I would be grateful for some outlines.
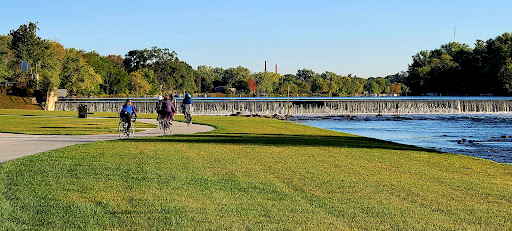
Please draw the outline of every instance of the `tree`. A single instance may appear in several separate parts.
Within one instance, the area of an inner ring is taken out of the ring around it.
[[[201,83],[200,88],[202,93],[203,92],[213,92],[214,88],[214,86],[213,82],[215,81],[219,81],[221,80],[221,76],[215,72],[213,68],[212,67],[201,65],[203,66],[198,66],[196,73],[196,78],[200,79]]]
[[[250,91],[251,94],[254,94],[257,90],[257,85],[255,81],[254,81],[252,77],[250,77],[247,81]]]
[[[320,77],[314,77],[311,81],[311,91],[315,93],[326,93],[329,91],[329,87],[327,81]]]
[[[290,95],[294,95],[298,93],[298,86],[292,82],[288,81],[286,81],[281,85],[279,89],[279,93],[282,95],[288,95],[288,91],[290,94]]]
[[[46,91],[51,91],[57,88],[61,85],[61,74],[63,67],[63,63],[67,52],[63,45],[57,42],[53,41],[44,41],[49,43],[49,49],[44,51],[44,55],[41,61],[40,72],[40,86],[41,90]]]
[[[47,49],[49,44],[43,42],[43,41],[37,34],[37,30],[39,30],[36,23],[29,22],[29,25],[23,24],[16,30],[11,30],[9,35],[12,36],[11,45],[11,49],[14,53],[15,57],[20,61],[25,60],[34,65],[40,62],[44,54],[44,50]]]
[[[108,64],[105,76],[103,76],[103,89],[106,94],[117,93],[125,93],[128,89],[129,82],[130,82],[128,73],[125,70],[123,66],[123,58],[118,55],[109,55],[106,61]]]
[[[10,46],[12,38],[12,36],[10,36],[0,35],[0,81],[4,81],[8,80],[12,81],[14,73],[12,69],[9,67],[9,63],[14,61],[15,57],[14,58],[14,53],[11,51]]]
[[[317,75],[314,71],[306,69],[301,69],[303,70],[298,70],[296,75],[298,79],[304,81],[308,81]]]
[[[87,95],[92,95],[100,93],[100,84],[102,84],[102,79],[100,75],[95,73],[92,67],[88,65],[82,55],[83,53],[82,51],[78,51],[73,48],[70,48],[64,57],[63,65],[63,69],[61,73],[61,77],[62,81],[61,86],[65,88],[72,94]]]
[[[222,75],[222,77],[221,81],[227,86],[234,86],[234,83],[238,81],[247,81],[251,74],[249,69],[241,66],[239,66],[235,68],[230,68],[226,69]]]
[[[498,75],[500,81],[503,85],[503,90],[508,94],[512,93],[512,59],[509,58],[506,62],[506,64],[502,66],[502,67]]]
[[[142,96],[149,93],[151,88],[151,87],[147,80],[145,79],[140,71],[137,71],[130,73],[129,78],[130,76],[130,89],[132,93],[138,96]]]
[[[390,89],[391,93],[396,94],[400,94],[402,93],[402,89],[401,85],[403,84],[397,83],[392,83],[390,87]]]
[[[253,76],[252,76],[255,80],[257,84],[260,93],[265,93],[269,94],[273,93],[275,80],[275,73],[267,72],[260,72],[253,74]]]

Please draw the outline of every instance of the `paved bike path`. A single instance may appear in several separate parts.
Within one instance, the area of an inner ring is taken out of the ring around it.
[[[34,154],[76,144],[86,143],[98,141],[119,139],[118,134],[85,135],[33,135],[4,133],[0,133],[0,163],[25,156]],[[189,128],[185,123],[173,121],[172,134],[190,134],[210,131],[215,129],[213,127],[205,125],[191,124]],[[145,131],[135,133],[135,137],[139,137],[158,136],[163,135],[163,131],[157,128],[144,128]],[[138,122],[153,124],[157,124],[156,119],[137,119]]]

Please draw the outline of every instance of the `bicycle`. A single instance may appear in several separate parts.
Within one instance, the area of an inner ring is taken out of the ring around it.
[[[118,132],[120,139],[126,138],[130,138],[134,137],[136,117],[132,118],[132,121],[131,126],[129,130],[127,128],[128,124],[124,119],[120,117],[118,128]]]
[[[187,126],[190,126],[192,120],[191,111],[191,105],[189,104],[185,104],[187,105],[183,105],[183,109],[185,118],[186,120]]]
[[[161,116],[161,114],[158,118],[158,125],[161,130],[163,130],[164,134],[170,134],[172,131],[172,124],[169,119],[169,116]]]

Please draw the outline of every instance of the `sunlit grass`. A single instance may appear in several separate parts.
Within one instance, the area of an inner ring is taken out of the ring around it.
[[[54,111],[34,110],[12,109],[0,109],[0,115],[15,115],[32,116],[36,116],[59,117],[73,117],[78,118],[78,112],[74,111]],[[118,113],[114,112],[96,112],[93,114],[88,115],[88,118],[117,118],[119,117]],[[156,114],[138,113],[139,118],[156,118]]]
[[[72,146],[0,164],[0,229],[114,229],[163,230],[183,229],[200,230],[209,229],[290,230],[431,230],[506,230],[512,228],[512,166],[466,156],[443,153],[275,120],[256,118],[194,116],[194,122],[212,124],[217,130],[202,134],[141,138],[128,140],[108,141]]]
[[[0,132],[27,134],[54,135],[81,135],[104,134],[113,134],[118,132],[118,119],[84,119],[64,117],[49,117],[27,116],[16,116],[0,116]],[[142,123],[137,123],[137,128],[152,128],[156,127],[155,125]]]

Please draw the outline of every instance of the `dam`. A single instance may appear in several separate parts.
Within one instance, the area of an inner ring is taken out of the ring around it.
[[[246,115],[254,114],[263,115],[279,115],[332,116],[366,114],[384,115],[395,114],[479,114],[512,113],[512,97],[295,97],[291,98],[281,97],[245,97],[215,98],[194,98],[193,115],[229,115],[239,113]],[[55,111],[77,111],[78,105],[87,105],[90,112],[118,112],[125,101],[121,98],[62,98],[55,103]],[[139,113],[156,113],[155,107],[157,98],[132,98],[133,103]],[[178,97],[176,106],[180,114],[181,99]]]

